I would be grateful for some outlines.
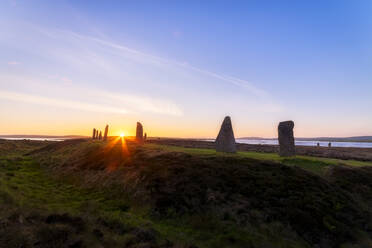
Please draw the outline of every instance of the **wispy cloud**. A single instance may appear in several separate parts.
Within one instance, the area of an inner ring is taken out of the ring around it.
[[[17,6],[17,1],[15,0],[10,0],[10,4],[14,7]]]
[[[75,87],[68,91],[66,89],[48,90],[55,79],[51,78],[48,82],[40,75],[36,77],[26,77],[22,85],[30,85],[29,81],[44,81],[43,85],[37,93],[38,97],[50,97],[50,92],[65,92],[61,99],[71,99],[70,92],[77,92],[77,88],[82,86],[81,97],[74,97],[80,100],[88,93],[95,96],[87,99],[87,104],[105,104],[121,110],[122,105],[127,112],[135,113],[144,112],[180,116],[198,106],[208,108],[203,99],[207,99],[211,103],[218,103],[218,99],[223,95],[224,90],[228,89],[230,95],[234,92],[241,97],[235,101],[241,106],[245,104],[251,105],[255,103],[262,107],[266,107],[268,112],[279,112],[283,109],[274,99],[270,93],[249,81],[196,67],[188,62],[181,62],[144,52],[115,42],[106,37],[102,38],[59,29],[49,29],[38,26],[33,26],[28,29],[33,31],[37,40],[43,40],[43,46],[36,42],[32,49],[43,59],[39,61],[51,61],[51,63],[44,63],[43,73],[67,75],[59,78],[59,82]],[[23,50],[31,49],[28,45],[21,43]],[[18,81],[14,77],[4,82],[13,82]],[[53,63],[57,64],[49,67]]]
[[[10,61],[6,64],[11,65],[19,65],[20,63],[21,62],[14,61]]]
[[[157,65],[161,64],[172,65],[180,67],[189,69],[194,71],[208,76],[222,81],[244,89],[256,96],[262,98],[269,98],[270,96],[269,92],[259,88],[249,81],[230,76],[225,75],[213,72],[200,68],[193,66],[188,63],[181,62],[175,61],[147,53],[142,52],[132,48],[110,41],[102,39],[95,37],[84,35],[69,31],[64,31],[60,30],[60,32],[70,35],[76,38],[88,40],[93,41],[102,45],[124,52],[129,53],[135,56],[135,58],[147,63],[152,63]],[[49,35],[54,36],[53,33]]]
[[[9,91],[5,91],[1,90],[0,93],[0,98],[2,99],[20,102],[30,103],[43,105],[57,107],[73,109],[78,110],[107,113],[125,114],[128,112],[126,109],[108,106],[102,105],[83,102],[63,99],[58,99],[49,97],[41,96],[25,93],[15,92]]]
[[[179,116],[183,115],[182,110],[175,104],[165,100],[157,99],[129,94],[121,94],[102,91],[96,92],[101,98],[105,98],[113,102],[117,102],[124,105],[129,106],[133,109],[137,109],[138,111],[155,113],[172,115]]]
[[[182,37],[183,33],[180,31],[173,31],[172,33],[173,37],[177,39]]]
[[[13,86],[21,85],[24,91],[15,90],[11,91],[3,87],[0,87],[0,98],[8,100],[60,107],[64,107],[72,109],[95,112],[104,112],[121,114],[145,112],[169,115],[174,116],[182,116],[183,112],[179,106],[172,102],[167,100],[135,94],[126,94],[108,91],[92,87],[88,88],[81,86],[69,78],[62,76],[55,76],[49,77],[54,81],[60,82],[63,84],[52,83],[41,78],[34,78],[30,77],[24,78],[20,76],[8,75],[0,75],[0,81],[7,82],[12,82]],[[38,94],[30,93],[32,90]]]

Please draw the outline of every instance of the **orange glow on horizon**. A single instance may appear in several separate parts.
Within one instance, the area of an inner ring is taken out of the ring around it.
[[[27,115],[30,114],[21,112],[16,115],[8,115],[13,119],[3,120],[0,124],[0,135],[78,135],[91,136],[93,127],[103,131],[107,121],[97,122],[89,116],[72,116],[62,121],[57,118],[52,120],[52,115],[50,120],[44,122],[32,119],[36,117]],[[189,138],[213,138],[217,137],[222,120],[204,121],[196,122],[198,123],[176,120],[169,122],[143,119],[142,123],[147,136],[156,137]],[[311,125],[303,121],[295,121],[294,137],[320,137],[324,136],[337,137],[362,136],[372,132],[367,129],[363,129],[348,123],[330,127],[332,125]],[[278,121],[270,121],[250,123],[246,124],[240,120],[232,119],[235,137],[252,137],[277,138],[277,125]],[[121,134],[128,140],[136,134],[136,122],[138,118],[133,119],[129,118],[124,121],[120,119],[108,118],[109,128],[108,137],[122,137]],[[82,117],[86,118],[82,121],[77,121]],[[22,118],[24,117],[30,118],[27,121]]]

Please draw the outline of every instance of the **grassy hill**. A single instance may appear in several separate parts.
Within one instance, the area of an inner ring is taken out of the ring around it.
[[[137,145],[133,142],[113,139],[108,142],[79,139],[60,142],[36,142],[31,146],[25,141],[8,141],[1,143],[0,170],[0,246],[9,247],[194,247],[371,247],[372,221],[372,163],[368,162],[299,156],[294,158],[282,158],[272,153],[243,152],[233,155],[220,154],[211,149],[187,148],[154,144]]]

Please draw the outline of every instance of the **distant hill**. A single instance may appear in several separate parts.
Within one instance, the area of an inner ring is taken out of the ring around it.
[[[339,142],[372,142],[372,136],[355,136],[351,137],[324,137],[304,138],[300,138],[302,137],[295,138],[296,140],[301,141],[320,141]],[[267,140],[275,140],[278,138],[269,138],[251,137],[241,137],[236,139],[243,139],[254,140],[258,139]]]

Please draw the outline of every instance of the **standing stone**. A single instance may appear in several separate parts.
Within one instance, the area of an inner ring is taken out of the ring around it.
[[[146,141],[147,137],[147,133],[144,133],[144,135],[143,140]]]
[[[98,139],[101,140],[102,138],[102,131],[99,131],[99,134]]]
[[[220,152],[224,152],[235,153],[236,151],[236,145],[233,131],[230,117],[226,116],[221,126],[221,128],[215,142],[216,150],[216,151]]]
[[[95,139],[96,133],[96,129],[94,127],[93,130],[92,139]]]
[[[292,121],[287,121],[283,122],[280,122],[278,127],[278,131],[279,151],[279,155],[282,156],[294,156],[295,154],[295,144],[293,130],[294,126],[294,122]]]
[[[142,142],[143,140],[143,127],[141,123],[139,122],[137,122],[136,131],[136,140]]]
[[[108,134],[108,130],[109,126],[107,124],[105,128],[103,140],[106,141],[107,139]]]

